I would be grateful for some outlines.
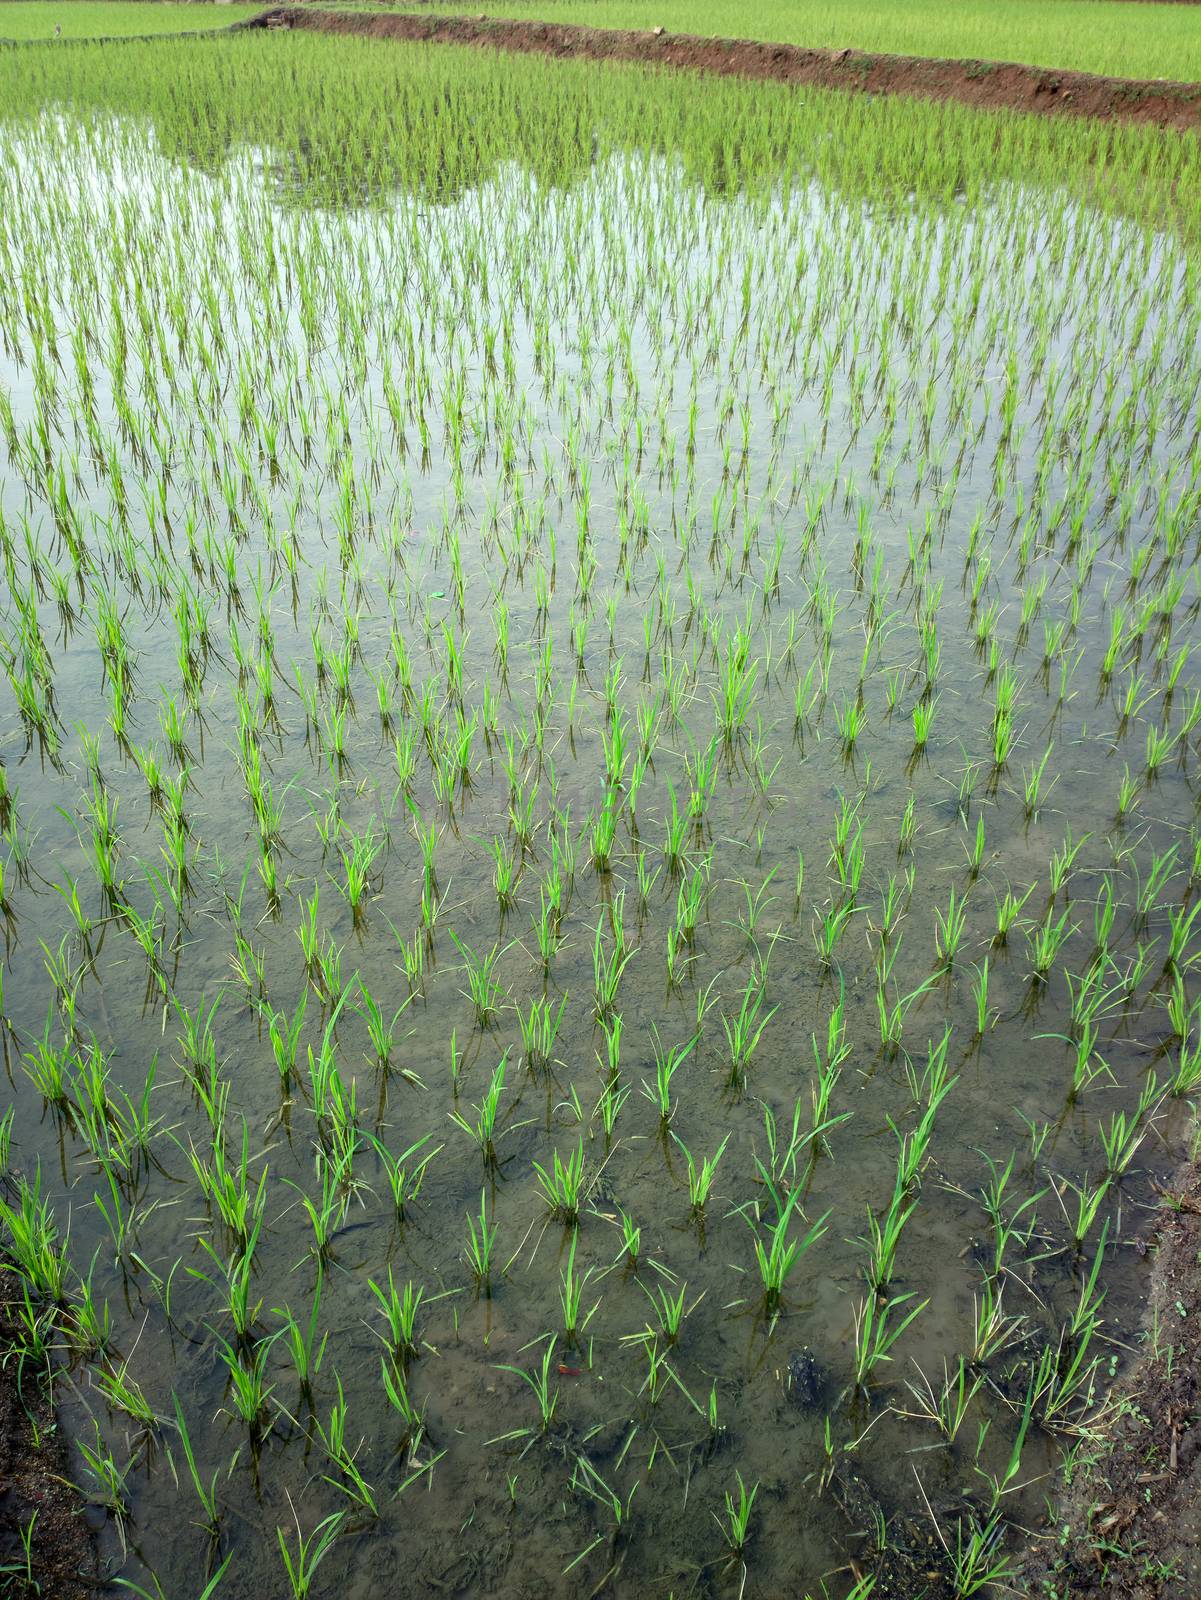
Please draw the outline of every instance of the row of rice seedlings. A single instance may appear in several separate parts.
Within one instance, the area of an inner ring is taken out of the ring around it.
[[[643,1515],[700,1503],[717,1560],[780,1580],[753,1426],[713,1342],[739,1317],[778,1365],[801,1327],[832,1370],[819,1483],[862,1437],[933,1445],[981,1486],[968,1511],[932,1513],[954,1593],[1003,1579],[1028,1436],[1085,1437],[1104,1420],[1103,1281],[1116,1222],[1171,1160],[1197,1079],[1195,753],[1191,571],[1201,490],[1193,246],[1142,226],[1192,168],[1188,141],[1068,130],[715,86],[711,97],[633,75],[396,53],[404,71],[332,41],[253,39],[168,60],[149,51],[38,62],[5,102],[0,291],[6,719],[26,757],[0,768],[8,986],[0,1012],[18,1096],[4,1139],[3,1238],[26,1297],[20,1355],[41,1372],[70,1357],[96,1414],[87,1488],[171,1581],[171,1552],[149,1547],[163,1476],[152,1442],[177,1436],[220,1582],[265,1555],[221,1517],[221,1492],[262,1496],[278,1584],[304,1594],[341,1536],[425,1511],[490,1438],[573,1507],[567,1569],[656,1575]],[[535,1418],[498,1438],[493,1417],[449,1426],[443,1363],[452,1340],[487,1349],[493,1306],[541,1353],[534,1370],[499,1361]],[[273,203],[252,160],[167,168],[135,117],[202,161],[210,108],[289,171]],[[963,1260],[956,1311],[922,1244],[941,1225],[985,1232]],[[196,1407],[188,1338],[201,1325],[222,1379],[219,1418]],[[385,1351],[358,1362],[333,1286],[349,1281]],[[40,113],[52,95],[127,114],[90,134]],[[135,1305],[182,1353],[165,1374],[136,1337]],[[278,85],[296,69],[323,89],[300,118]],[[842,1313],[813,1312],[813,1284],[841,1273]],[[904,1359],[938,1338],[943,1379]],[[31,175],[59,201],[33,211]],[[621,1439],[603,1470],[601,1424]]]

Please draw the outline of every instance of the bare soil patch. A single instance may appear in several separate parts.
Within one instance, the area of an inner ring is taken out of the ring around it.
[[[1055,1545],[1032,1556],[1026,1571],[1030,1594],[1066,1600],[1192,1600],[1201,1592],[1201,1168],[1190,1164],[1163,1193],[1163,1202],[1143,1243],[1154,1253],[1142,1355],[1111,1396],[1116,1418],[1101,1452],[1087,1451],[1079,1475],[1059,1505]]]
[[[58,1600],[86,1600],[99,1588],[96,1556],[80,1497],[69,1484],[66,1443],[57,1428],[54,1407],[38,1374],[18,1362],[14,1299],[15,1281],[9,1270],[0,1267],[0,1572],[8,1572],[9,1589],[0,1578],[0,1592],[16,1596],[38,1594]],[[29,1539],[30,1566],[36,1587],[28,1588],[24,1575],[26,1558],[23,1532]]]

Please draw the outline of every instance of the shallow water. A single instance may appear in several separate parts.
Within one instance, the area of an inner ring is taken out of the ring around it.
[[[800,184],[764,196],[701,189],[672,155],[604,156],[559,188],[515,162],[440,202],[399,189],[337,210],[305,203],[285,153],[255,148],[206,173],[161,157],[139,123],[47,118],[2,129],[4,255],[24,270],[3,288],[1,386],[12,408],[3,481],[6,637],[17,676],[36,614],[52,667],[56,755],[2,689],[7,782],[20,793],[4,873],[11,914],[4,984],[17,1168],[41,1171],[75,1263],[113,1310],[114,1345],[162,1418],[179,1397],[204,1478],[221,1471],[223,1594],[285,1593],[275,1530],[349,1512],[313,1593],[591,1593],[738,1592],[745,1578],[715,1525],[725,1491],[757,1483],[745,1592],[847,1592],[849,1556],[871,1571],[876,1534],[821,1483],[823,1426],[911,1549],[987,1505],[986,1472],[1004,1471],[1038,1351],[1055,1343],[1106,1228],[1097,1402],[1138,1330],[1151,1185],[1180,1159],[1185,1110],[1157,1095],[1135,1158],[1074,1252],[1068,1188],[1105,1170],[1098,1126],[1175,1068],[1164,971],[1168,911],[1190,895],[1195,803],[1190,733],[1117,822],[1122,768],[1141,773],[1148,727],[1179,727],[1195,688],[1190,660],[1168,692],[1167,670],[1196,632],[1194,511],[1170,557],[1164,529],[1196,474],[1198,356],[1179,332],[1193,287],[1181,246],[1066,201],[999,187],[988,207],[879,206]],[[213,1335],[231,1336],[217,1271],[234,1246],[206,1206],[187,1152],[211,1159],[210,1121],[184,1075],[178,1008],[212,1006],[228,1154],[269,1175],[251,1289],[263,1335],[286,1304],[307,1323],[317,1272],[304,1199],[321,1196],[308,1061],[335,1007],[306,974],[297,929],[313,889],[348,992],[332,1040],[362,1140],[322,1278],[317,1423],[344,1389],[351,1449],[380,1502],[374,1522],[347,1504],[280,1342],[269,1348],[271,1426],[254,1457]],[[138,1097],[154,1062],[152,1154],[125,1186],[136,1220],[119,1253],[94,1196],[110,1194],[75,1119],[44,1109],[21,1058],[65,1030],[44,957],[61,951],[77,978],[78,1041],[96,1036],[115,1091]],[[129,1474],[128,1557],[110,1518],[105,1554],[128,1578],[184,1596],[212,1556],[170,1422],[150,1439],[103,1403],[95,1362],[75,1361],[63,1390],[74,1423],[90,1410]],[[210,630],[187,732],[189,866],[182,920],[164,913],[160,979],[92,872],[85,729],[100,736],[98,784],[116,805],[123,900],[144,917],[168,895],[162,815],[130,750],[151,745],[173,774],[159,706],[183,698],[179,595]],[[950,1075],[890,1292],[926,1304],[863,1395],[853,1396],[854,1309],[864,1300],[864,1224],[892,1195],[898,1140],[919,1118],[926,1056],[947,1031]],[[1000,1281],[1025,1336],[992,1362],[954,1446],[914,1416],[910,1383],[970,1350],[989,1230],[977,1193],[1013,1154],[1009,1212],[1038,1195]],[[789,1280],[779,1322],[765,1318],[753,1247],[771,1220],[764,1113],[809,1134],[815,1050],[842,995],[849,1052],[832,1092],[827,1140],[804,1142],[794,1172],[805,1219],[826,1225]],[[1143,976],[1103,1010],[1096,1050],[1110,1071],[1072,1099],[1071,990],[1095,956],[1095,907],[1107,878],[1117,900],[1108,984],[1154,939]],[[411,1456],[382,1390],[376,1280],[426,1288],[409,1384],[428,1434]],[[575,1250],[588,1327],[569,1344],[558,1297],[572,1234],[547,1216],[532,1170],[584,1139],[588,1196]],[[608,1140],[596,1106],[607,1076],[593,993],[597,919],[634,952],[620,980],[622,1106]],[[278,904],[265,895],[239,731],[239,689],[278,803]],[[866,856],[856,906],[828,964],[813,933],[836,893],[831,838],[845,804]],[[628,746],[611,871],[593,870],[589,821],[604,801],[607,675]],[[715,780],[679,879],[662,858],[666,816],[714,738]],[[1025,923],[1067,912],[1068,936],[1042,984],[1021,928],[993,944],[997,899],[1032,885]],[[335,800],[345,827],[382,843],[361,919],[350,913],[340,852],[317,829]],[[477,717],[468,786],[440,797],[417,709],[426,691],[440,738]],[[668,1285],[689,1307],[658,1404],[649,1405],[642,1333]],[[510,907],[498,907],[488,841],[510,840],[513,791],[530,797],[534,836]],[[504,1364],[532,1368],[549,1336],[565,1372],[548,1436],[493,1442],[537,1421],[533,1394]],[[368,1137],[437,1152],[402,1224]],[[997,652],[1019,684],[1013,754],[992,762],[996,668],[975,632],[995,603]],[[554,855],[574,841],[558,951],[544,969],[530,928]],[[1006,1517],[1037,1518],[1061,1437],[1034,1425]],[[134,657],[123,746],[96,633],[107,595]],[[742,730],[716,736],[722,661],[740,628],[754,669]],[[1183,584],[1169,619],[1101,670],[1118,605],[1129,623],[1175,571]],[[756,962],[767,974],[759,1046],[732,1086],[727,1038]],[[527,1072],[515,1009],[565,1001],[550,1072]],[[478,1294],[461,1255],[483,1186],[498,1235],[490,1294]],[[507,1051],[495,1169],[461,1129]],[[479,1027],[453,933],[478,956],[497,948],[498,1015]],[[282,1088],[262,1007],[290,1016],[308,993],[295,1081]],[[377,1071],[352,978],[398,1020],[391,1074]],[[691,1040],[701,1037],[675,1076],[669,1129],[647,1096],[657,1049]],[[684,1147],[709,1157],[729,1135],[702,1225],[690,1217]],[[876,972],[888,952],[890,1005],[917,989],[898,1049],[880,1046]],[[930,743],[915,755],[911,714],[928,681],[921,617],[938,619]],[[436,827],[437,922],[421,933],[422,858],[412,816]],[[666,970],[679,889],[706,874],[699,925]],[[934,929],[953,889],[967,910],[955,961],[941,972]],[[807,1347],[823,1375],[811,1410],[786,1393],[787,1360]],[[636,711],[658,699],[657,737],[635,800]],[[1134,905],[1155,857],[1176,846],[1175,871],[1141,919]],[[344,697],[315,658],[342,650],[347,615],[358,623]],[[249,992],[231,969],[237,927],[263,962]],[[619,1210],[642,1226],[643,1265],[622,1265]],[[61,893],[71,875],[94,927],[85,951]],[[1049,861],[1068,839],[1081,844],[1065,888],[1052,895]],[[989,1028],[978,1036],[972,980],[988,955]],[[397,944],[417,934],[426,976],[411,991]],[[879,933],[890,876],[906,910],[887,946]],[[621,1502],[621,1516],[581,1486],[582,1457]],[[398,791],[395,741],[412,731],[416,774]],[[836,719],[861,702],[867,725],[848,752]],[[395,680],[393,630],[412,664],[411,701]],[[1039,801],[1028,816],[1023,786],[1050,745]],[[72,511],[52,510],[44,438]],[[497,602],[508,614],[508,671],[497,660]],[[1062,624],[1067,682],[1043,631]],[[980,816],[987,844],[978,874],[967,862]],[[461,651],[461,691],[451,686],[446,633]],[[1123,720],[1120,700],[1141,672],[1140,708]],[[125,392],[112,381],[123,326]],[[320,698],[315,727],[296,681]],[[74,328],[89,331],[87,381]],[[330,752],[342,708],[345,760]]]

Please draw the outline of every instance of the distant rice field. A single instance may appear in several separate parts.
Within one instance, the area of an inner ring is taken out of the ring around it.
[[[263,5],[246,4],[218,5],[202,2],[175,4],[157,0],[2,0],[0,7],[0,38],[29,40],[55,37],[58,29],[61,37],[70,39],[131,36],[192,31],[226,26],[266,9]]]
[[[1129,77],[1201,81],[1201,7],[1102,0],[876,0],[699,0],[534,0],[470,0],[462,5],[435,5],[436,10],[578,23],[601,28],[665,28],[671,32],[751,38],[808,46],[939,57],[1013,61]],[[422,9],[401,4],[394,9]]]

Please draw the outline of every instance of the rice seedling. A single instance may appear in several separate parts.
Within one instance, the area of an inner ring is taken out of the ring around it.
[[[1107,1174],[1095,1185],[1086,1178],[1079,1184],[1065,1179],[1055,1191],[1068,1219],[1073,1249],[1080,1251],[1108,1195],[1113,1180],[1111,1174]],[[1064,1204],[1064,1196],[1070,1192],[1075,1201],[1074,1216]]]
[[[328,1338],[328,1330],[322,1332],[318,1341],[322,1278],[319,1271],[308,1322],[302,1327],[288,1307],[274,1309],[274,1314],[280,1317],[283,1324],[281,1335],[303,1396],[312,1405],[315,1382],[319,1376]]]
[[[414,1455],[426,1431],[424,1411],[415,1404],[410,1394],[404,1369],[381,1358],[380,1370],[381,1382],[387,1401],[402,1421],[404,1428],[400,1448],[409,1452],[410,1458]]]
[[[225,1375],[226,1411],[245,1425],[252,1448],[259,1449],[271,1425],[268,1403],[275,1387],[267,1382],[267,1361],[272,1340],[268,1339],[256,1340],[247,1337],[243,1329],[237,1348],[218,1334],[214,1335],[217,1350]]]
[[[428,1152],[411,1168],[408,1160],[429,1143],[431,1136],[425,1135],[412,1143],[398,1155],[394,1155],[383,1140],[375,1136],[370,1136],[370,1142],[383,1168],[396,1219],[401,1222],[405,1220],[411,1206],[420,1194],[427,1170],[442,1148],[438,1146]]]
[[[765,1029],[778,1008],[772,1007],[764,1016],[760,1015],[765,994],[766,974],[755,967],[751,969],[738,1013],[731,1017],[723,1015],[721,1019],[730,1057],[729,1081],[732,1086],[742,1084],[752,1057],[759,1045]]]
[[[854,1381],[857,1389],[866,1391],[877,1366],[892,1360],[891,1349],[929,1302],[925,1299],[910,1307],[898,1321],[893,1314],[915,1297],[911,1293],[885,1300],[873,1293],[866,1296],[857,1303],[854,1314]]]
[[[39,1168],[31,1185],[24,1175],[18,1177],[16,1203],[0,1198],[0,1222],[4,1229],[5,1248],[34,1294],[54,1305],[65,1305],[68,1276],[67,1238],[60,1239],[57,1221],[52,1207],[41,1191],[41,1173]]]
[[[673,1115],[675,1108],[672,1085],[676,1072],[693,1051],[698,1041],[696,1034],[685,1044],[664,1047],[656,1032],[653,1039],[655,1063],[655,1077],[653,1083],[643,1080],[643,1093],[659,1113],[661,1127],[665,1130]]]
[[[1066,910],[1056,919],[1050,909],[1043,921],[1027,934],[1027,942],[1032,972],[1035,978],[1042,981],[1046,980],[1058,956],[1061,946],[1075,929],[1067,927],[1070,913]]]
[[[636,953],[634,949],[626,950],[616,943],[611,949],[606,949],[604,939],[604,917],[598,919],[593,945],[594,1015],[603,1027],[615,1017],[618,988],[622,975]]]
[[[495,945],[485,955],[478,955],[462,942],[452,929],[451,937],[464,960],[470,998],[474,1009],[476,1025],[486,1029],[499,1012],[503,989],[495,974],[495,967],[501,953],[499,947]]]
[[[214,1472],[207,1484],[200,1474],[184,1413],[177,1397],[173,1396],[176,1423],[189,1477],[201,1506],[204,1520],[199,1524],[212,1541],[219,1536],[221,1523],[217,1489],[218,1474]]]
[[[725,1492],[725,1520],[717,1519],[725,1541],[734,1559],[741,1560],[748,1542],[751,1517],[759,1488],[757,1483],[748,1491],[740,1473],[736,1473],[738,1492],[737,1501],[727,1489]]]
[[[853,901],[845,901],[837,905],[815,908],[817,916],[813,929],[813,937],[819,960],[823,966],[828,968],[833,966],[835,952],[853,916],[858,908]]]
[[[499,1364],[498,1370],[510,1372],[529,1387],[537,1401],[539,1415],[537,1427],[522,1427],[498,1436],[487,1443],[509,1443],[525,1439],[527,1449],[541,1436],[545,1436],[553,1426],[559,1399],[559,1387],[551,1384],[551,1370],[555,1349],[555,1339],[547,1338],[540,1365],[529,1371],[507,1364]]]
[[[402,1291],[397,1291],[389,1266],[387,1290],[383,1289],[369,1277],[367,1283],[379,1306],[387,1331],[385,1342],[394,1360],[399,1363],[407,1362],[420,1352],[415,1334],[416,1320],[425,1291],[420,1284],[415,1288],[411,1280],[407,1281]]]
[[[1015,1568],[1011,1558],[1002,1548],[1003,1524],[995,1513],[984,1525],[972,1518],[957,1519],[954,1551],[949,1551],[955,1595],[963,1600],[1007,1579]]]
[[[868,1282],[878,1295],[883,1295],[892,1282],[898,1250],[904,1226],[917,1207],[917,1198],[904,1187],[899,1173],[889,1205],[880,1219],[868,1210],[868,1234],[854,1240],[867,1251],[869,1259],[865,1272]]]
[[[293,1512],[296,1532],[295,1551],[293,1551],[282,1527],[276,1529],[278,1547],[293,1600],[307,1600],[318,1568],[333,1547],[347,1513],[343,1511],[331,1514],[316,1524],[307,1537],[303,1532],[298,1514],[289,1496],[289,1503]]]
[[[233,1538],[230,1508],[259,1494],[224,1581],[316,1594],[352,1532],[368,1556],[403,1539],[413,1588],[479,1579],[474,1549],[513,1550],[512,1583],[666,1590],[664,1526],[696,1545],[716,1510],[726,1575],[773,1592],[819,1593],[815,1560],[845,1543],[846,1421],[878,1387],[879,1515],[851,1515],[882,1546],[912,1491],[898,1466],[932,1447],[966,1468],[968,1489],[922,1555],[950,1594],[997,1586],[1111,1395],[1110,1349],[1132,1344],[1147,1264],[1113,1244],[1191,1151],[1190,1106],[1201,1086],[1195,745],[1201,717],[1191,556],[1201,497],[1195,138],[1167,129],[667,74],[265,27],[212,38],[0,51],[0,1034],[12,1090],[0,1120],[0,1240],[15,1309],[5,1372],[69,1377],[104,1407],[79,1472],[120,1533],[138,1505],[137,1582],[161,1593],[195,1593],[196,1538]],[[792,1428],[797,1471],[757,1493],[769,1356],[747,1384],[730,1367],[743,1315],[764,1343],[804,1316],[827,1428]],[[1124,51],[1110,7],[1070,41],[1082,63],[1164,59],[1165,19]],[[457,1577],[437,1536],[465,1485],[471,1502]],[[480,1471],[481,1442],[519,1456],[537,1446],[538,1473]],[[946,36],[1020,40],[1013,7]],[[876,18],[860,42],[879,49],[919,23]],[[479,1356],[512,1363],[494,1385],[464,1381]],[[720,1240],[741,1216],[753,1245],[722,1263]],[[496,1421],[511,1377],[535,1409]],[[1022,1481],[1033,1427],[1045,1480]]]
[[[456,1109],[449,1113],[451,1120],[473,1139],[479,1150],[486,1168],[496,1167],[497,1161],[495,1142],[497,1135],[500,1100],[504,1088],[507,1060],[507,1052],[494,1069],[481,1102],[475,1108],[477,1115],[474,1125]]]
[[[680,1147],[687,1163],[690,1210],[691,1215],[698,1220],[703,1217],[718,1165],[729,1141],[728,1133],[712,1157],[702,1157],[699,1166],[691,1152],[676,1135],[672,1136]]]
[[[953,966],[955,955],[962,940],[966,925],[967,911],[963,898],[957,899],[952,887],[946,912],[935,909],[935,934],[934,938],[936,957],[948,972]]]
[[[491,1295],[491,1269],[497,1229],[496,1223],[489,1218],[486,1200],[486,1191],[481,1190],[477,1231],[476,1221],[469,1213],[467,1217],[468,1240],[463,1254],[479,1290],[487,1295]]]
[[[918,1367],[918,1383],[906,1383],[919,1409],[918,1415],[933,1423],[949,1445],[955,1442],[973,1402],[983,1382],[982,1376],[978,1373],[969,1378],[967,1362],[960,1356],[953,1374],[944,1357],[942,1383],[936,1387],[930,1378]]]
[[[1047,766],[1053,752],[1053,746],[1049,744],[1044,751],[1040,761],[1036,764],[1032,763],[1025,773],[1023,779],[1024,807],[1027,819],[1033,819],[1038,812],[1042,791],[1042,785]]]
[[[564,1162],[556,1149],[553,1153],[553,1166],[548,1170],[533,1162],[539,1188],[552,1217],[573,1228],[579,1223],[581,1203],[585,1192],[583,1181],[585,1164],[584,1146],[582,1137]]]
[[[517,1016],[522,1042],[524,1060],[529,1072],[547,1072],[553,1063],[555,1044],[569,997],[565,992],[557,1009],[552,1008],[551,1002],[545,997],[533,1000],[525,1014],[518,1008]]]
[[[128,1473],[133,1464],[131,1460],[120,1466],[103,1439],[98,1422],[93,1418],[94,1437],[91,1442],[81,1437],[77,1442],[90,1480],[87,1489],[90,1498],[103,1507],[114,1519],[124,1548],[124,1533],[131,1506],[128,1484]]]
[[[784,1286],[802,1257],[825,1232],[829,1212],[825,1213],[802,1234],[789,1238],[792,1214],[799,1201],[799,1191],[794,1191],[787,1199],[774,1224],[767,1231],[766,1242],[757,1232],[754,1244],[755,1256],[762,1282],[764,1311],[773,1323],[782,1306]]]
[[[345,878],[343,891],[352,910],[356,927],[361,924],[364,914],[364,904],[369,888],[371,871],[384,847],[382,841],[375,840],[373,827],[370,823],[364,836],[348,832],[341,851]]]
[[[386,1073],[391,1069],[396,1040],[396,1024],[412,999],[411,994],[404,999],[389,1019],[360,976],[358,985],[361,1002],[355,1009],[366,1025],[376,1068],[382,1073]],[[411,1082],[421,1085],[421,1079],[408,1069],[401,1074]]]
[[[576,1271],[575,1260],[579,1234],[574,1229],[571,1234],[566,1261],[561,1271],[559,1294],[564,1337],[569,1348],[578,1344],[601,1303],[599,1296],[589,1310],[584,1309],[584,1295],[595,1270],[590,1266],[582,1272]]]

